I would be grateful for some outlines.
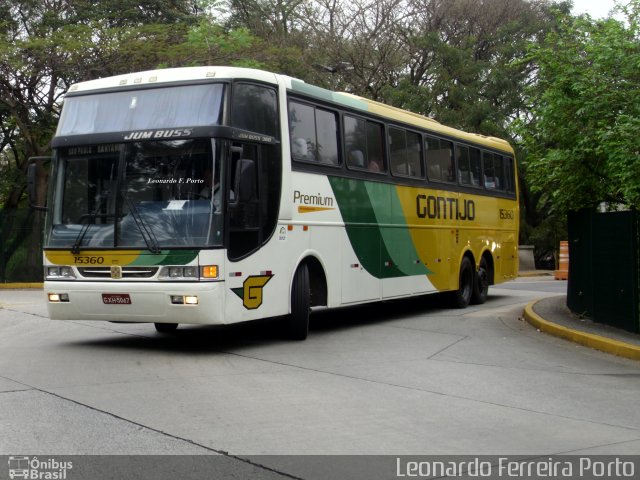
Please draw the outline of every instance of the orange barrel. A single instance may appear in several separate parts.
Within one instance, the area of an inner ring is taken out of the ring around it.
[[[559,269],[555,271],[555,280],[567,280],[569,272],[569,248],[568,241],[560,241]]]

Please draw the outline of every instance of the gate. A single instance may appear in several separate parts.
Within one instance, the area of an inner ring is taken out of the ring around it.
[[[586,316],[597,322],[606,324],[634,332],[640,332],[639,291],[640,266],[639,262],[638,215],[637,211],[625,211],[601,213],[593,210],[583,210],[569,213],[568,222],[569,244],[569,273],[567,297],[567,305],[572,312]]]

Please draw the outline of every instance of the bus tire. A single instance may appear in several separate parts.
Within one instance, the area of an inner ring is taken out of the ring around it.
[[[453,299],[453,303],[456,308],[466,308],[469,304],[471,300],[474,286],[474,269],[471,261],[466,255],[462,260],[460,267],[459,280],[459,288],[454,292]]]
[[[486,302],[488,295],[490,282],[489,275],[489,268],[486,259],[482,256],[478,270],[475,276],[474,286],[471,301],[472,304],[482,304]]]
[[[310,284],[308,266],[304,263],[297,268],[293,281],[291,295],[291,312],[287,319],[287,335],[290,339],[297,340],[304,340],[308,337],[309,326],[310,304]]]
[[[162,333],[170,333],[174,332],[177,328],[178,327],[178,323],[154,323],[155,328],[157,332]]]

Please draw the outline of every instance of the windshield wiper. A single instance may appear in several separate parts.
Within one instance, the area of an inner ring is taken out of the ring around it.
[[[99,212],[109,195],[109,191],[106,191],[100,198],[97,204],[95,209],[86,217],[86,223],[84,223],[78,235],[77,236],[71,249],[71,253],[75,255],[79,254],[81,245],[88,230],[91,224],[90,222],[95,221]]]
[[[137,227],[140,232],[142,237],[151,253],[156,254],[160,254],[161,252],[158,241],[153,232],[146,224],[134,203],[126,193],[123,193],[123,197],[127,205]]]

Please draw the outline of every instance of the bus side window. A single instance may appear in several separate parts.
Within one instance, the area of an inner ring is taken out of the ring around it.
[[[407,163],[409,176],[417,178],[424,178],[424,174],[422,160],[422,146],[421,148],[422,141],[420,135],[411,132],[407,132]]]
[[[289,115],[292,159],[296,161],[315,162],[316,136],[314,108],[308,105],[301,104],[296,102],[289,102]]]
[[[390,157],[390,168],[393,175],[403,176],[417,178],[423,178],[421,139],[418,134],[390,126],[389,131]]]
[[[382,125],[377,123],[366,121],[367,143],[367,170],[371,172],[380,173],[386,172],[386,167],[384,158],[383,129]]]
[[[389,130],[390,158],[390,164],[391,172],[395,175],[409,176],[410,172],[407,156],[407,152],[406,131],[398,128],[390,127]]]
[[[484,151],[482,152],[483,174],[483,183],[486,189],[496,189],[494,174],[493,169],[493,154],[489,152]]]
[[[366,120],[345,115],[344,118],[344,138],[347,166],[350,168],[378,173],[382,173],[386,171],[383,136],[383,125],[376,122],[366,121]]]
[[[426,145],[427,173],[429,180],[445,182],[451,183],[456,181],[454,169],[453,148],[453,143],[449,141],[444,140],[434,137],[426,136]]]
[[[338,146],[338,130],[336,113],[316,108],[315,112],[316,116],[317,144],[317,159],[321,164],[335,165],[339,165]]]
[[[365,169],[366,139],[366,129],[364,120],[344,115],[344,133],[346,157],[347,166],[351,168],[360,169]]]
[[[459,181],[462,185],[479,186],[481,178],[481,161],[480,150],[476,148],[460,145],[456,145],[456,155]]]
[[[482,156],[483,160],[484,184],[487,189],[494,190],[504,190],[505,186],[505,178],[503,164],[503,157],[500,155],[484,151]]]
[[[469,148],[469,157],[470,173],[471,185],[476,186],[481,186],[481,153],[479,149],[475,148]]]
[[[456,143],[456,156],[458,172],[458,180],[460,184],[467,185],[471,185],[471,180],[469,164],[469,147],[463,146]]]
[[[494,172],[496,184],[496,189],[501,190],[505,190],[505,179],[503,161],[503,156],[496,154],[494,154]]]
[[[516,179],[515,178],[514,159],[511,157],[504,157],[505,169],[505,188],[508,193],[515,193],[515,183]]]
[[[233,126],[241,129],[264,134],[279,138],[279,128],[277,101],[277,95],[275,90],[271,88],[257,85],[238,83],[233,84],[233,97],[231,105],[231,121]]]
[[[338,146],[338,133],[336,113],[297,102],[291,101],[289,105],[289,123],[291,143],[291,156],[294,161],[309,162],[331,165],[339,165]]]

